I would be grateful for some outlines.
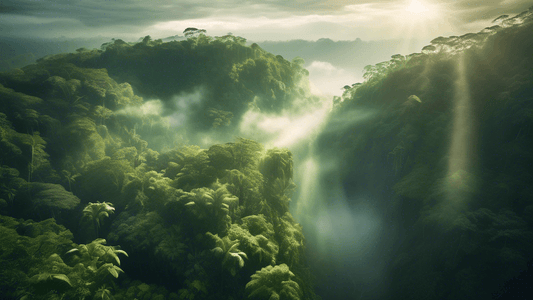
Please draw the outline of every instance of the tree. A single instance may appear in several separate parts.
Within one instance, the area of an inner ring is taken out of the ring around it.
[[[93,114],[95,118],[100,120],[100,125],[104,125],[105,124],[105,120],[109,119],[114,113],[114,112],[102,106],[98,105],[94,107],[94,111]]]
[[[264,148],[261,144],[255,141],[249,139],[243,138],[238,138],[236,143],[231,144],[231,151],[233,155],[236,169],[243,171],[248,168],[255,169],[259,160],[260,156]]]
[[[28,206],[31,211],[32,215],[36,214],[38,218],[45,219],[51,217],[58,219],[62,216],[68,218],[68,214],[78,206],[80,202],[80,199],[65,189],[62,185],[50,183],[32,182],[34,183],[28,183],[28,190],[31,195],[31,201]]]
[[[112,279],[114,278],[118,278],[119,274],[125,272],[119,267],[121,263],[119,256],[119,254],[128,256],[127,252],[123,250],[120,250],[118,246],[106,246],[107,241],[104,239],[98,238],[87,244],[81,244],[67,252],[66,255],[75,256],[73,260],[76,264],[75,268],[81,269],[82,273],[87,273],[93,275],[96,285],[92,288],[101,287],[108,283],[113,284]]]
[[[177,162],[182,167],[174,180],[174,185],[176,188],[180,188],[187,191],[204,186],[208,186],[216,180],[216,171],[209,163],[209,157],[206,151],[198,148],[200,147],[193,147],[189,146],[179,149],[178,155],[182,157]]]
[[[292,216],[289,212],[286,212],[284,216],[278,220],[281,222],[278,224],[276,229],[277,239],[279,241],[280,247],[279,251],[280,255],[279,263],[280,262],[288,263],[291,268],[296,265],[301,263],[300,259],[303,255],[304,245],[304,238],[301,225],[295,222]]]
[[[274,148],[268,150],[266,154],[261,161],[259,168],[265,180],[265,188],[264,193],[265,197],[280,214],[287,212],[290,199],[289,196],[290,192],[296,187],[292,180],[293,174],[293,168],[292,153],[287,149],[282,149]]]
[[[115,208],[114,208],[112,203],[107,202],[99,203],[90,203],[84,208],[83,212],[83,216],[80,222],[89,222],[93,224],[95,232],[97,238],[99,234],[99,229],[104,220],[114,213]]]
[[[303,295],[299,285],[294,281],[295,275],[291,272],[286,264],[283,264],[275,266],[268,266],[261,269],[251,276],[251,281],[247,283],[245,289],[249,299],[265,300],[269,299],[288,300],[300,300]]]
[[[80,176],[80,174],[75,174],[73,175],[70,171],[66,170],[63,170],[61,173],[62,177],[67,180],[69,188],[69,191],[72,192],[72,187],[71,183],[76,181],[76,178]]]
[[[187,27],[183,32],[185,36],[185,37],[190,38],[198,37],[201,34],[205,34],[206,32],[206,30],[204,29],[200,29],[192,27]]]
[[[222,258],[222,267],[228,270],[232,276],[236,275],[238,269],[244,267],[244,258],[248,259],[247,258],[247,254],[243,252],[238,249],[239,244],[239,240],[230,240],[227,236],[220,238],[217,233],[214,235],[207,231],[206,235],[211,238],[215,241],[216,247],[211,250],[216,255]]]
[[[120,204],[116,201],[121,198],[121,191],[125,181],[126,175],[134,172],[130,162],[124,159],[112,159],[109,157],[105,157],[102,159],[87,163],[84,167],[80,177],[77,180],[79,189],[77,190],[77,194],[83,199],[87,201],[111,201],[118,205]]]
[[[268,150],[266,154],[261,160],[259,168],[264,178],[267,183],[279,178],[284,181],[288,181],[292,179],[293,175],[293,165],[292,154],[289,150],[285,148],[281,149],[277,148],[273,148]]]
[[[211,192],[211,196],[213,205],[217,219],[222,218],[229,214],[233,211],[238,204],[238,198],[230,193],[227,189],[227,185],[216,184],[215,186],[217,189]]]
[[[267,223],[263,215],[254,215],[241,219],[245,222],[242,225],[232,224],[228,232],[228,237],[233,240],[235,239],[239,241],[241,246],[241,249],[250,255],[250,258],[253,263],[252,267],[265,266],[270,264],[274,265],[276,263],[276,259],[279,249],[278,245],[274,241],[274,231],[271,224]]]

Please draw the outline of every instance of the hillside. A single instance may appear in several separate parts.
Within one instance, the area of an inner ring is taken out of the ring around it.
[[[115,38],[98,49],[85,49],[41,58],[34,64],[0,73],[0,294],[2,299],[262,299],[519,299],[528,292],[533,258],[533,65],[533,7],[517,16],[501,16],[481,32],[434,39],[418,53],[392,56],[390,60],[364,67],[364,82],[344,86],[342,98],[324,99],[310,93],[309,78],[302,59],[287,60],[237,36],[210,37],[201,29],[187,28],[184,39],[165,41],[146,36],[131,44]]]
[[[475,34],[436,38],[420,52],[407,56],[396,55],[389,61],[366,67],[365,82],[345,87],[344,97],[335,99],[336,106],[317,141],[316,164],[335,166],[320,173],[316,184],[326,187],[320,197],[344,193],[348,208],[356,216],[360,214],[371,220],[355,230],[372,232],[356,255],[342,252],[338,258],[330,256],[331,263],[346,262],[331,273],[349,274],[359,283],[369,299],[488,299],[503,292],[510,293],[526,288],[510,280],[526,270],[532,259],[533,192],[532,153],[533,94],[532,9],[517,16],[500,19],[498,23]],[[330,199],[307,214],[310,223],[333,205]],[[352,290],[337,292],[337,298],[348,297]],[[309,230],[313,225],[303,222],[303,227]],[[331,231],[343,230],[340,224]],[[344,278],[345,286],[353,285]]]
[[[2,190],[0,194],[2,242],[0,280],[3,299],[111,299],[231,299],[275,297],[282,299],[315,299],[304,252],[305,242],[301,227],[293,218],[288,209],[293,182],[292,155],[288,149],[276,148],[265,150],[262,144],[245,138],[234,138],[232,133],[248,109],[274,113],[288,108],[295,99],[305,98],[314,101],[305,85],[306,71],[299,65],[267,53],[256,45],[246,47],[242,38],[231,36],[216,38],[197,33],[182,41],[164,42],[146,37],[140,42],[131,44],[116,39],[99,50],[80,49],[76,52],[45,57],[36,63],[0,74],[0,157]],[[235,142],[197,146],[188,143],[210,135],[222,140],[224,135]]]

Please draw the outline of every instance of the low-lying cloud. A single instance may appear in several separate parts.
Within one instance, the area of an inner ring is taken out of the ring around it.
[[[318,61],[313,61],[310,65],[305,68],[309,71],[309,79],[313,86],[324,95],[341,95],[343,86],[352,84],[362,80],[361,76],[357,76],[353,73],[335,66],[328,62]]]
[[[325,98],[318,106],[309,106],[307,110],[302,110],[298,113],[294,113],[290,111],[285,111],[280,114],[266,114],[254,109],[250,109],[243,115],[239,126],[239,130],[242,135],[255,139],[266,144],[267,148],[274,147],[290,147],[307,140],[308,141],[311,136],[316,135],[323,124],[331,107],[331,102]]]

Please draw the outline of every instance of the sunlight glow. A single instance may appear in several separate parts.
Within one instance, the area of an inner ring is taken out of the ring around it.
[[[360,38],[364,40],[385,39],[405,39],[406,27],[413,30],[413,38],[422,39],[429,39],[434,38],[436,34],[444,35],[453,32],[454,26],[451,11],[452,5],[434,0],[405,0],[396,2],[361,3],[345,5],[342,10],[337,13],[324,12],[319,14],[297,15],[275,13],[258,16],[229,16],[219,15],[194,19],[166,21],[159,22],[149,27],[139,35],[148,34],[161,37],[178,34],[188,27],[196,27],[206,29],[210,36],[223,35],[229,31],[246,38],[252,38],[256,41],[269,40],[302,39],[315,40],[319,36],[328,36],[334,39],[351,39]]]
[[[412,0],[408,6],[406,7],[406,11],[411,13],[418,14],[424,13],[429,11],[429,9],[421,2],[417,0]]]
[[[143,115],[160,115],[162,111],[162,105],[163,107],[161,100],[149,100],[142,104],[140,108]]]
[[[162,100],[155,99],[151,99],[153,100],[148,100],[144,102],[141,106],[129,106],[116,112],[116,114],[126,114],[138,116],[160,115],[163,109],[163,105],[161,101]]]
[[[318,132],[323,124],[331,107],[331,101],[326,98],[320,107],[312,108],[308,111],[304,113],[297,114],[293,112],[286,111],[279,115],[273,114],[265,114],[252,108],[243,115],[239,128],[242,135],[247,136],[253,136],[264,143],[267,148],[276,147],[289,147],[305,140]]]
[[[310,153],[309,157],[303,164],[299,171],[302,176],[300,183],[300,189],[301,191],[300,196],[296,204],[296,208],[293,214],[299,216],[309,216],[312,212],[313,204],[315,204],[317,195],[316,196],[318,185],[318,166],[315,158]]]
[[[458,59],[457,72],[457,78],[454,85],[454,97],[455,107],[454,112],[453,127],[449,152],[448,169],[446,184],[447,200],[446,207],[449,209],[447,213],[460,211],[463,206],[467,204],[468,200],[470,194],[476,191],[476,181],[474,175],[473,161],[475,157],[474,148],[475,143],[473,125],[473,117],[470,91],[466,69],[465,54],[461,53]]]
[[[313,61],[310,65],[305,68],[309,71],[309,79],[315,89],[313,92],[319,95],[338,96],[342,95],[342,91],[339,87],[356,82],[362,81],[362,78],[358,78],[350,72],[344,69],[334,66],[330,62],[317,61]]]
[[[394,25],[395,30],[392,31],[392,35],[399,37],[404,41],[398,48],[397,53],[408,54],[407,50],[411,44],[417,40],[429,37],[434,37],[435,32],[445,32],[453,28],[451,21],[449,8],[442,3],[437,3],[430,0],[408,0],[402,3],[394,16],[392,16],[389,22]]]
[[[297,143],[315,133],[319,130],[329,111],[329,105],[323,105],[322,107],[306,115],[301,116],[294,119],[290,122],[287,127],[280,131],[277,139],[272,142],[273,146],[280,147],[287,147],[296,143]]]
[[[472,158],[471,150],[472,134],[472,124],[471,120],[472,116],[471,109],[471,103],[469,85],[467,80],[464,54],[460,54],[460,56],[457,68],[457,79],[455,82],[455,104],[453,129],[450,149],[448,169],[450,176],[461,170],[469,170],[469,162]]]

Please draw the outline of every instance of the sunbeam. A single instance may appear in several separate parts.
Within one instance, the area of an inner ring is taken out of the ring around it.
[[[466,61],[466,56],[463,51],[459,56],[457,60],[457,78],[454,84],[454,109],[453,126],[449,151],[448,167],[446,187],[447,187],[447,202],[457,210],[468,202],[467,195],[467,189],[472,187],[472,175],[473,169],[472,162],[474,159],[474,146],[473,119],[470,89],[467,76]]]

